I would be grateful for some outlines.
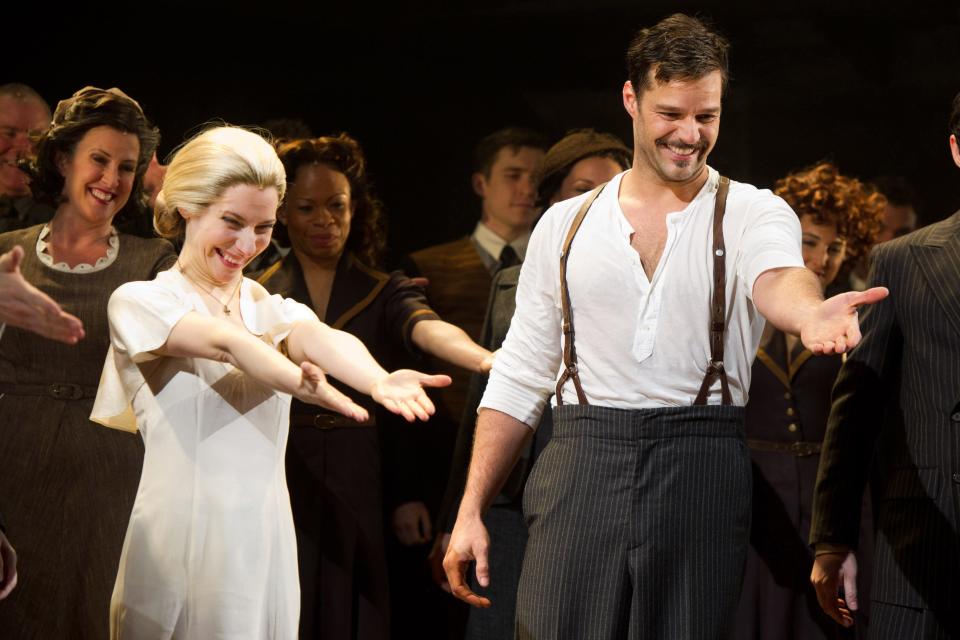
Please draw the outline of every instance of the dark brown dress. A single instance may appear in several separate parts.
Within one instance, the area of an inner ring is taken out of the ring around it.
[[[103,270],[85,273],[67,273],[44,266],[35,253],[41,225],[0,235],[0,253],[20,244],[26,250],[21,270],[27,280],[59,302],[62,307],[82,320],[87,335],[78,345],[70,346],[9,326],[0,339],[0,508],[6,520],[8,537],[18,553],[18,585],[7,599],[0,602],[0,638],[61,638],[101,640],[109,636],[109,605],[123,540],[141,470],[143,446],[137,435],[103,427],[88,420],[108,345],[107,300],[115,288],[130,280],[151,280],[157,272],[170,266],[175,258],[171,245],[163,240],[148,240],[120,234],[118,258]]]
[[[331,640],[385,640],[390,634],[388,581],[383,533],[381,487],[381,435],[402,420],[381,409],[368,397],[332,379],[332,383],[376,417],[377,427],[357,425],[348,420],[312,420],[316,416],[331,418],[317,407],[294,400],[291,406],[291,428],[286,457],[286,471],[297,538],[301,601],[300,638]],[[346,251],[338,263],[324,322],[358,337],[374,357],[388,370],[419,354],[410,337],[417,322],[438,318],[426,302],[422,289],[399,272],[388,274],[371,269]],[[316,308],[310,297],[300,264],[292,252],[257,278],[267,290]],[[411,428],[404,423],[397,428]]]
[[[864,524],[857,554],[860,610],[855,630],[842,629],[822,612],[809,579],[814,555],[807,543],[811,521],[813,493],[820,456],[819,448],[824,436],[831,405],[831,391],[842,362],[841,356],[814,356],[799,343],[788,354],[784,333],[776,331],[765,347],[761,347],[754,362],[745,425],[752,460],[753,492],[751,535],[744,580],[732,638],[739,640],[816,640],[863,637],[869,611],[869,587],[872,554],[871,511],[864,505]]]

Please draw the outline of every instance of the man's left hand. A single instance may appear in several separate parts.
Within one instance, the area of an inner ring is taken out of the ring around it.
[[[846,627],[853,626],[853,613],[858,609],[857,590],[857,567],[856,558],[852,551],[822,554],[815,557],[810,579],[821,607],[835,622]],[[839,597],[839,586],[843,585],[845,598]]]
[[[804,346],[816,355],[841,354],[859,344],[861,337],[858,319],[857,308],[862,305],[875,303],[886,298],[890,291],[884,287],[876,287],[860,292],[855,291],[839,294],[823,301],[801,327],[800,337]]]

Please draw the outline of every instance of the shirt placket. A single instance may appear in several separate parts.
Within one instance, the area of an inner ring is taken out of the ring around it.
[[[633,347],[633,354],[638,363],[647,359],[652,355],[659,323],[662,287],[660,286],[667,263],[683,227],[684,218],[682,213],[672,213],[667,216],[667,237],[663,253],[655,271],[652,279],[648,282],[636,251],[630,248],[635,258],[634,276],[641,291],[636,331]]]

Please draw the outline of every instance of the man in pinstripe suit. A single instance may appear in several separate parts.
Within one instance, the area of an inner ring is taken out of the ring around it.
[[[959,211],[947,219],[876,247],[872,257],[872,283],[889,288],[892,297],[869,309],[863,316],[863,339],[844,364],[834,388],[832,408],[818,472],[810,540],[817,552],[811,577],[822,608],[838,622],[850,627],[857,607],[856,564],[852,551],[858,538],[861,495],[869,475],[875,504],[875,561],[872,594],[871,638],[909,639],[920,638],[960,638],[960,324],[960,215]],[[953,101],[949,142],[954,161],[960,168],[960,93]]]
[[[463,575],[474,559],[479,585],[487,587],[498,569],[488,565],[489,538],[481,518],[527,442],[551,391],[557,391],[553,436],[532,470],[522,499],[529,535],[517,598],[515,636],[521,640],[594,640],[675,638],[713,640],[723,635],[737,601],[749,529],[750,469],[743,434],[743,406],[764,317],[786,332],[797,334],[814,353],[842,352],[860,339],[855,307],[884,298],[885,289],[848,293],[823,301],[818,277],[802,267],[798,216],[780,199],[767,191],[726,179],[705,164],[718,134],[728,46],[726,40],[695,18],[676,14],[637,34],[628,51],[629,80],[622,86],[623,105],[633,121],[633,167],[590,193],[553,205],[535,228],[519,280],[516,311],[482,399],[468,479],[444,563],[453,594],[479,607],[490,604],[464,586]]]

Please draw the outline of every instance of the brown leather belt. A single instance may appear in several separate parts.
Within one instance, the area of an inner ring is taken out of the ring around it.
[[[28,396],[48,396],[60,400],[77,400],[95,397],[99,388],[69,383],[31,384],[0,383],[0,394],[4,394]]]
[[[822,443],[818,442],[801,441],[791,442],[776,442],[751,439],[747,438],[747,445],[751,450],[765,452],[788,453],[800,457],[804,457],[817,454],[821,451]]]
[[[366,421],[360,422],[343,415],[330,413],[318,413],[316,414],[291,414],[290,422],[291,426],[302,427],[312,427],[323,430],[346,428],[371,427],[376,425],[375,420],[372,414]]]

